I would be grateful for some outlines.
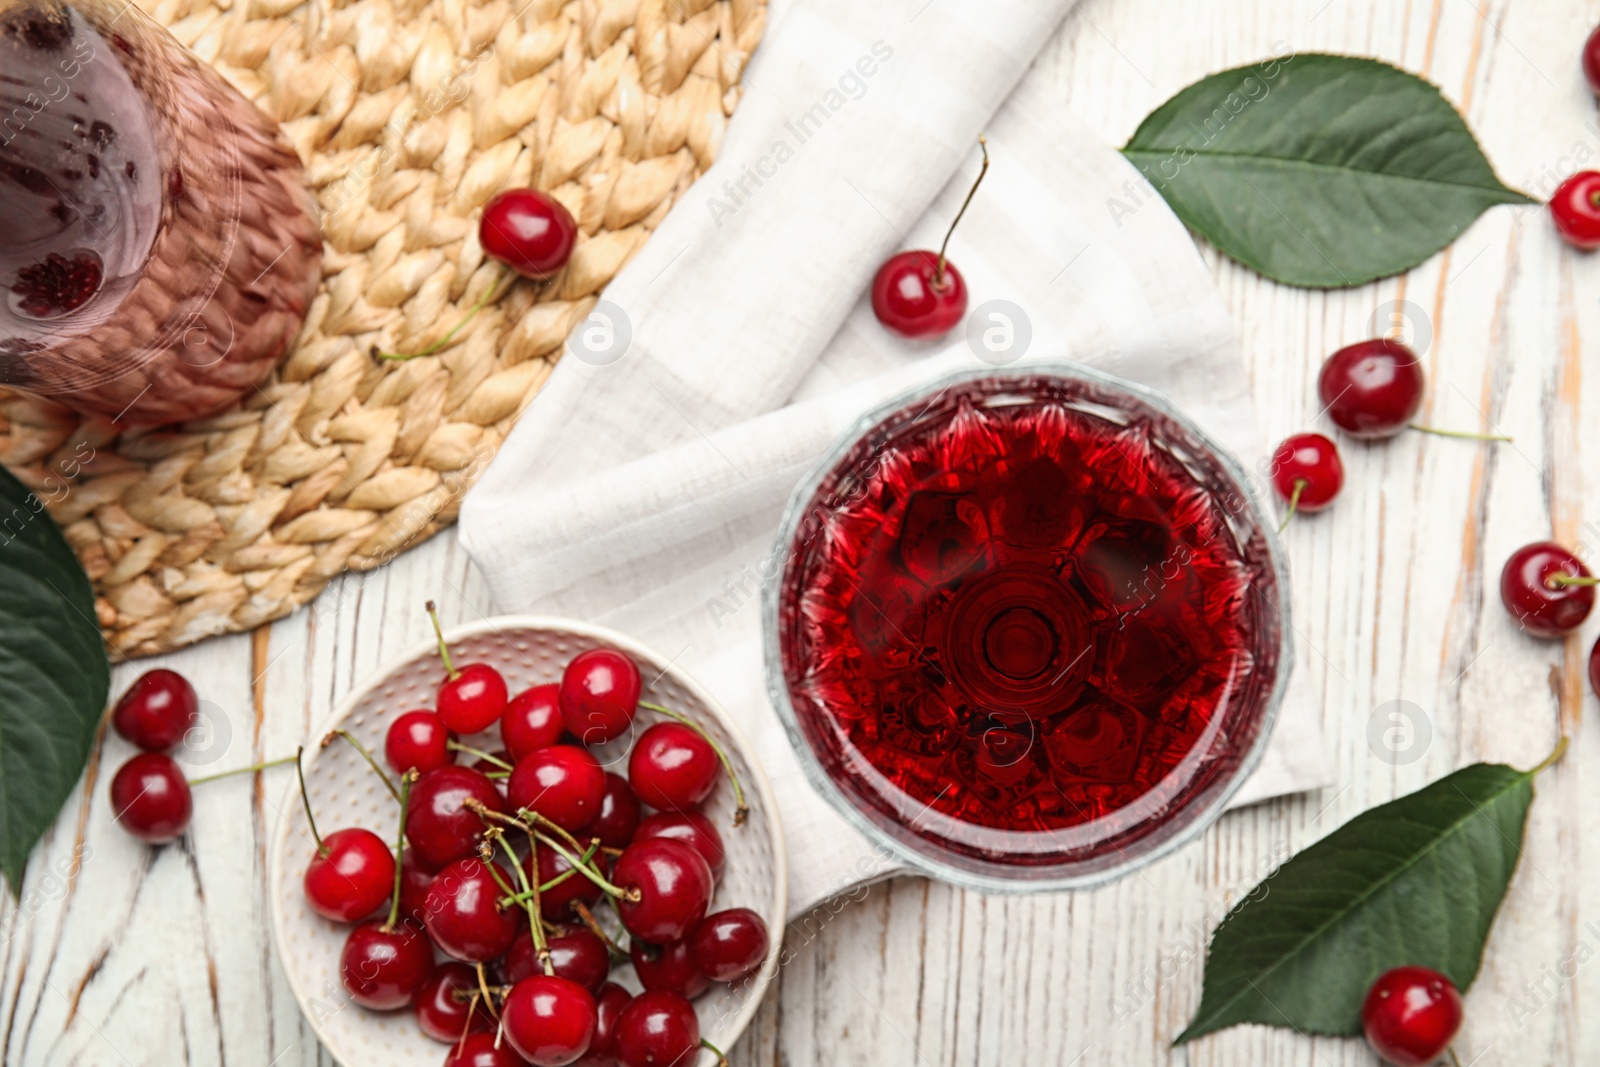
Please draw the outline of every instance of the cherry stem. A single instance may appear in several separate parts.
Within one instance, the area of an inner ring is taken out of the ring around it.
[[[608,895],[634,901],[638,896],[638,890],[629,891],[618,888],[593,869],[580,861],[552,838],[542,832],[530,831],[530,835],[536,842],[542,842],[551,848],[575,870],[589,879]],[[476,813],[484,820],[529,830],[529,822],[493,811],[474,798],[468,798],[462,805]],[[552,827],[570,839],[571,835],[536,812],[523,809],[518,814],[524,817]]]
[[[434,602],[430,599],[425,606],[436,634],[438,643],[440,656],[446,669],[449,679],[454,680],[459,677],[459,672],[454,668],[440,624]]]
[[[404,800],[392,781],[365,746],[348,731],[341,728],[332,731],[322,739],[321,745],[325,748],[337,737],[344,739],[360,754],[372,770],[382,781],[392,796],[403,805]]]
[[[547,882],[540,884],[539,889],[541,893],[547,892],[576,876],[578,872],[573,868],[560,873]],[[586,864],[590,862],[596,850],[593,845],[578,858]],[[515,903],[520,903],[526,894],[518,894],[514,899]],[[533,839],[530,831],[530,841]]]
[[[982,153],[982,163],[979,175],[971,187],[958,213],[947,231],[939,252],[933,284],[937,288],[942,289],[945,284],[945,275],[946,255],[949,242],[956,228],[971,203],[989,168],[989,159],[985,137],[981,132],[978,139]]]
[[[1447,1049],[1453,1067],[1462,1067],[1461,1062],[1452,1045]]]
[[[1452,438],[1496,442],[1512,442],[1513,438],[1509,436],[1496,434],[1485,434],[1467,431],[1460,431],[1438,428],[1412,423],[1408,425],[1410,429],[1439,436]]]
[[[637,889],[625,890],[616,886],[589,866],[581,863],[570,853],[553,839],[542,833],[535,832],[535,838],[549,847],[559,856],[568,862],[570,867],[582,874],[608,895],[636,903],[640,895]]]
[[[402,777],[402,784],[399,798],[400,804],[399,829],[396,850],[397,857],[403,856],[405,841],[408,801],[411,783],[417,776],[414,769],[406,772]],[[399,921],[403,868],[403,864],[397,860],[395,867],[395,874],[390,911],[384,927],[385,932],[392,932]]]
[[[489,753],[460,743],[450,739],[446,744],[449,750],[461,752],[477,757],[509,772],[513,769],[512,765]]]
[[[484,965],[482,961],[478,961],[475,968],[481,994],[491,1014],[498,1020],[499,1014],[494,1005],[493,999],[489,992]],[[467,1027],[470,1027],[472,1013],[475,1009],[478,992],[473,995],[474,1002],[468,1009]]]
[[[728,1062],[724,1052],[707,1040],[702,1038],[700,1043],[702,1047],[712,1052],[717,1058],[717,1063],[718,1067],[728,1067]]]
[[[1580,576],[1564,574],[1556,574],[1545,579],[1545,583],[1548,588],[1555,589],[1566,587],[1584,587],[1600,585],[1600,578],[1589,576]]]
[[[1304,490],[1309,484],[1308,479],[1300,478],[1294,481],[1292,494],[1289,501],[1289,507],[1278,527],[1276,532],[1281,533],[1285,530],[1290,521],[1296,513],[1300,498]]]
[[[403,361],[431,355],[445,347],[459,331],[467,325],[485,305],[489,303],[505,276],[503,267],[491,281],[485,290],[460,321],[440,339],[421,351],[408,354],[396,352],[383,352],[372,346],[371,353],[374,358],[392,361]]]
[[[227,777],[241,774],[257,772],[275,766],[286,764],[293,761],[298,761],[299,757],[298,752],[295,756],[285,757],[260,763],[245,767],[213,774],[189,780],[188,784],[192,786]]]
[[[543,929],[540,889],[536,879],[530,879],[520,862],[514,865],[517,878],[528,898],[526,905],[530,920],[531,936],[541,965],[547,976],[554,975],[553,963]],[[536,873],[538,868],[537,841],[533,841],[530,853],[530,865]]]
[[[723,749],[700,724],[682,714],[652,703],[641,701],[639,706],[666,716],[698,732],[713,749],[723,765],[733,788],[736,802],[732,825],[738,828],[745,823],[749,810],[742,787],[729,757]]]
[[[581,923],[601,940],[607,947],[610,952],[620,957],[625,957],[629,954],[617,944],[599,924],[592,912],[582,900],[575,900],[569,905],[577,915]]]
[[[1569,745],[1569,737],[1561,736],[1552,752],[1539,764],[1527,772],[1528,776],[1532,777],[1549,768],[1563,757]]]
[[[310,830],[317,847],[316,847],[317,856],[326,858],[330,852],[324,845],[315,823],[312,807],[310,802],[301,760],[304,750],[303,744],[297,749],[296,758],[297,776],[304,809]]]

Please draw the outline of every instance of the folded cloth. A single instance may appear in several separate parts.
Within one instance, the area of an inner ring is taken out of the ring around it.
[[[675,206],[640,253],[612,284],[461,509],[460,536],[502,610],[557,613],[613,626],[648,642],[702,682],[744,727],[774,784],[789,848],[791,916],[859,883],[897,872],[894,861],[864,840],[809,785],[764,692],[759,593],[783,553],[773,544],[783,505],[801,477],[865,408],[921,379],[955,367],[1036,357],[1070,358],[1159,389],[1255,470],[1264,456],[1234,334],[1189,235],[1134,169],[1066,112],[1043,73],[1022,74],[1070,0],[933,0],[909,21],[902,7],[841,0],[774,0],[768,33],[746,76],[747,92],[710,172]],[[936,248],[977,172],[979,129],[986,129],[994,165],[950,247],[971,291],[969,322],[939,347],[902,342],[876,323],[865,295],[876,266],[897,248]],[[1239,804],[1329,784],[1314,698],[1298,671],[1264,761],[1234,802]]]

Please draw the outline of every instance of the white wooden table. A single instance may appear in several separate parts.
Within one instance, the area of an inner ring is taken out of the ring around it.
[[[1386,445],[1346,447],[1347,491],[1331,513],[1290,525],[1297,619],[1339,780],[1334,788],[1229,815],[1200,841],[1139,875],[1096,893],[993,899],[908,877],[790,927],[788,962],[734,1064],[1086,1064],[1373,1064],[1363,1044],[1243,1027],[1174,1053],[1167,1046],[1199,999],[1204,939],[1227,906],[1277,862],[1361,811],[1480,758],[1530,766],[1597,709],[1582,672],[1600,617],[1567,643],[1536,642],[1517,633],[1497,600],[1498,568],[1516,545],[1550,536],[1593,554],[1600,543],[1600,481],[1600,375],[1582,354],[1600,333],[1600,260],[1563,249],[1542,210],[1496,209],[1447,252],[1402,279],[1330,295],[1280,288],[1211,255],[1216,282],[1236,320],[1269,438],[1305,428],[1316,416],[1315,368],[1330,350],[1373,333],[1374,314],[1405,300],[1431,338],[1429,421],[1468,429],[1491,424],[1517,442],[1493,448],[1410,433]],[[9,1065],[326,1064],[275,963],[266,930],[266,850],[282,780],[237,779],[206,785],[188,837],[159,851],[142,847],[113,826],[104,792],[128,747],[112,738],[33,860],[20,908],[0,902],[0,1060]],[[1600,116],[1579,75],[1577,53],[1600,4],[1563,0],[1086,0],[1042,54],[1064,96],[1105,137],[1120,144],[1152,107],[1204,73],[1290,51],[1337,51],[1381,57],[1431,77],[1466,113],[1504,179],[1538,195],[1600,154]],[[1600,965],[1600,850],[1585,847],[1600,825],[1592,773],[1600,764],[1600,735],[1591,723],[1562,765],[1543,776],[1521,864],[1468,1003],[1462,1062],[1485,1064],[1592,1064],[1600,1049]],[[419,603],[436,598],[448,623],[490,613],[487,590],[449,534],[371,575],[337,580],[311,608],[253,634],[216,639],[166,660],[193,679],[215,724],[214,744],[190,757],[218,770],[285,753],[359,678],[427,633]],[[1369,743],[1369,718],[1397,698],[1421,708],[1428,728],[1398,740],[1401,756]],[[150,664],[119,668],[117,692]]]

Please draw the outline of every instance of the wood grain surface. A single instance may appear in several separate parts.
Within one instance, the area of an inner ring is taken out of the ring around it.
[[[1537,642],[1515,631],[1495,588],[1502,560],[1522,542],[1553,537],[1594,556],[1600,538],[1600,452],[1600,372],[1584,373],[1600,330],[1600,260],[1564,249],[1541,209],[1491,211],[1450,249],[1403,278],[1336,294],[1288,290],[1209,255],[1218,286],[1237,323],[1268,437],[1318,425],[1314,371],[1328,351],[1387,327],[1396,307],[1428,341],[1429,423],[1514,434],[1515,444],[1490,447],[1409,433],[1387,444],[1346,446],[1347,490],[1331,512],[1290,525],[1297,622],[1339,780],[1333,788],[1228,815],[1199,841],[1148,870],[1096,893],[994,899],[909,877],[863,892],[791,925],[781,977],[732,1059],[735,1064],[1043,1064],[1364,1065],[1376,1062],[1363,1044],[1248,1026],[1168,1051],[1199,997],[1205,937],[1227,906],[1277,862],[1361,811],[1478,759],[1534,764],[1566,729],[1575,735],[1571,754],[1541,779],[1522,864],[1493,935],[1458,1047],[1463,1064],[1588,1064],[1600,1053],[1600,964],[1600,851],[1585,847],[1600,821],[1593,782],[1600,744],[1583,669],[1600,617],[1568,642]],[[20,905],[0,904],[0,1057],[9,1065],[328,1064],[308,1032],[271,954],[265,913],[266,851],[285,771],[205,785],[185,840],[151,851],[115,829],[105,799],[107,774],[129,751],[113,737],[33,861]],[[1563,0],[1084,0],[1039,60],[1080,115],[1118,144],[1151,108],[1200,75],[1274,54],[1327,50],[1381,57],[1432,78],[1465,112],[1504,179],[1541,196],[1564,174],[1600,159],[1600,115],[1579,74],[1578,51],[1600,4]],[[372,574],[337,579],[310,608],[253,634],[219,638],[165,660],[194,679],[214,728],[185,757],[214,770],[284,753],[360,678],[428,631],[419,603],[437,598],[448,623],[490,613],[487,589],[448,534]],[[118,690],[149,663],[118,669]]]

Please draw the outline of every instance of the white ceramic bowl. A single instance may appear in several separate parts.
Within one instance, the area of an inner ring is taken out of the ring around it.
[[[507,615],[446,631],[455,663],[486,661],[502,671],[513,694],[537,683],[557,681],[565,664],[581,651],[600,646],[623,650],[637,661],[645,680],[643,699],[685,713],[702,725],[730,756],[744,789],[751,816],[742,828],[732,828],[732,790],[724,780],[703,808],[722,833],[728,861],[710,910],[748,906],[765,918],[773,939],[768,958],[758,975],[732,986],[717,985],[695,1001],[704,1037],[726,1051],[737,1040],[754,1014],[776,968],[785,919],[787,875],[782,835],[771,787],[749,744],[710,695],[662,656],[613,631],[565,619]],[[277,953],[299,1005],[319,1040],[343,1067],[440,1067],[449,1048],[424,1036],[411,1012],[374,1013],[351,1003],[340,982],[337,962],[348,928],[319,917],[306,904],[301,881],[314,849],[296,783],[290,782],[280,806],[282,817],[272,845],[270,906]],[[351,746],[341,742],[320,749],[319,740],[336,727],[347,729],[381,760],[385,731],[394,717],[418,707],[432,707],[443,668],[434,642],[419,645],[388,664],[351,693],[307,741],[305,776],[320,832],[361,825],[391,840],[397,831],[397,809],[392,798]],[[637,733],[663,716],[641,710],[631,733],[593,750],[607,768],[626,776],[626,752]],[[623,968],[612,976],[637,991],[630,968]],[[491,731],[476,748],[499,749],[498,733]],[[701,1067],[714,1063],[710,1052],[701,1052]]]

